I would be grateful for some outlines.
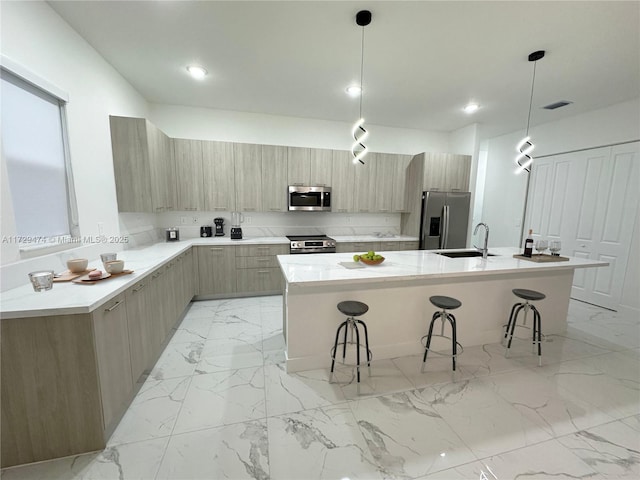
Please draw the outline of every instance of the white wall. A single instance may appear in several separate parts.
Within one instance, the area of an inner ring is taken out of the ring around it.
[[[352,124],[340,122],[211,109],[155,104],[150,104],[150,120],[170,137],[277,145],[348,150],[353,142],[351,131]],[[446,133],[394,128],[375,125],[366,125],[370,134],[367,145],[371,151],[387,153],[414,154],[426,151],[439,152],[448,152],[450,134]]]
[[[524,134],[523,129],[486,141],[487,162],[482,219],[491,226],[490,246],[519,246],[527,178],[526,174],[515,175],[515,147]],[[640,139],[640,98],[630,101],[531,128],[530,133],[536,146],[534,157],[561,153],[574,150],[590,148]]]
[[[108,116],[111,114],[144,117],[148,115],[148,103],[83,39],[44,2],[1,2],[1,42],[2,54],[22,67],[47,81],[68,94],[67,117],[69,143],[78,207],[80,232],[82,236],[93,236],[98,234],[97,223],[103,223],[105,235],[118,235],[120,231],[113,170]],[[2,269],[2,288],[6,289],[21,272],[33,267],[42,268],[61,261],[57,258],[20,261],[16,269]],[[12,211],[3,202],[1,231],[4,237],[15,233]],[[2,245],[2,265],[18,261],[19,253],[16,245]],[[96,249],[104,250],[104,245],[94,245],[93,249],[83,249],[80,254],[97,256]],[[79,254],[67,251],[67,256]],[[27,281],[25,276],[20,283]]]

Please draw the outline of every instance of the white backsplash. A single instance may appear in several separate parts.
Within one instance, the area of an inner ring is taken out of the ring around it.
[[[340,235],[371,235],[376,233],[400,235],[400,214],[368,214],[316,212],[246,212],[241,225],[244,237],[260,237],[313,234]],[[171,212],[158,214],[157,223],[162,233],[165,228],[174,227],[180,229],[180,239],[198,238],[200,234],[200,226],[214,226],[213,219],[219,217],[225,218],[224,227],[225,236],[229,236],[231,225],[231,212]]]

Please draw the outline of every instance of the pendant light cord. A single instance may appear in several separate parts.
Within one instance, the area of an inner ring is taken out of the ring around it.
[[[362,118],[362,108],[363,86],[363,76],[364,54],[364,26],[362,26],[361,49],[361,57],[360,80],[360,90],[359,113],[359,117]]]
[[[528,136],[529,132],[530,120],[531,117],[532,103],[534,92],[535,79],[536,71],[536,67],[537,61],[533,61],[534,65],[532,83],[530,98],[530,102],[529,107],[527,123],[526,132],[525,136]]]

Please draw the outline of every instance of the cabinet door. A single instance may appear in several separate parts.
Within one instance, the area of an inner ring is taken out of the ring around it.
[[[310,149],[310,185],[315,186],[332,186],[332,150],[324,149]]]
[[[168,333],[165,327],[165,323],[162,319],[164,314],[164,305],[165,289],[162,276],[163,271],[163,267],[160,267],[151,274],[148,278],[149,313],[151,329],[151,335],[150,339],[153,350],[153,357],[156,358],[160,355],[161,348]]]
[[[235,249],[236,248],[232,246],[226,247],[197,247],[196,251],[198,268],[199,281],[198,294],[203,295],[231,293],[236,291]]]
[[[374,154],[376,159],[375,176],[373,180],[375,183],[374,193],[375,211],[382,213],[390,213],[393,209],[393,189],[395,177],[395,173],[398,167],[395,156],[396,155],[376,153]]]
[[[204,186],[204,209],[207,211],[233,211],[236,209],[235,200],[235,186],[234,155],[233,143],[227,142],[202,141],[202,159]]]
[[[336,243],[336,253],[340,253],[355,252],[353,242],[343,242],[341,241]]]
[[[392,212],[408,212],[407,204],[406,177],[407,168],[412,158],[410,155],[394,155],[395,159],[395,168],[393,176],[392,207]]]
[[[183,277],[185,288],[185,305],[192,301],[193,297],[196,293],[195,289],[197,270],[194,261],[194,249],[192,248],[185,252],[183,259]]]
[[[262,180],[261,149],[261,145],[236,143],[234,145],[236,189],[236,208],[240,211],[261,211],[262,192],[261,187]]]
[[[130,350],[132,379],[135,384],[138,381],[146,369],[150,367],[155,359],[154,355],[155,351],[153,339],[153,326],[150,316],[150,302],[148,284],[150,279],[144,279],[126,291],[125,296],[126,311]]]
[[[288,169],[288,185],[295,185],[299,186],[304,185],[310,185],[310,148],[292,147],[287,147]]]
[[[378,161],[377,153],[369,153],[364,159],[365,165],[359,164],[355,165],[354,198],[354,210],[359,213],[371,213],[376,211],[375,203],[377,192],[375,191],[376,185],[376,172]]]
[[[151,184],[151,175],[149,163],[146,125],[144,119],[110,116],[111,141],[118,208],[119,212],[153,212]]]
[[[160,154],[165,161],[164,171],[165,175],[164,179],[166,192],[166,210],[172,211],[177,209],[176,176],[176,171],[174,157],[173,140],[161,131],[158,132],[160,133],[159,142]]]
[[[262,211],[287,211],[287,152],[287,148],[282,146],[278,146],[262,145]]]
[[[446,191],[447,188],[446,183],[446,170],[447,154],[438,154],[426,153],[424,161],[424,176],[423,187],[425,191]]]
[[[448,191],[460,191],[464,192],[469,190],[469,182],[471,161],[471,157],[466,155],[450,155],[447,162],[445,177],[446,187]]]
[[[187,211],[203,210],[203,178],[202,155],[202,142],[197,140],[174,139],[173,143],[174,149],[174,156],[176,171],[177,197],[177,209]]]
[[[381,246],[381,242],[353,242],[354,252],[359,254],[369,252],[367,251],[372,251],[376,252],[380,250]]]
[[[125,295],[121,294],[98,308],[92,314],[94,330],[94,337],[100,384],[103,412],[103,418],[105,429],[109,432],[126,409],[133,395],[133,385],[126,309],[125,302]]]
[[[153,208],[155,212],[160,212],[165,211],[167,202],[167,191],[165,181],[166,173],[166,163],[162,157],[160,137],[160,131],[148,121],[145,121],[148,147],[148,154],[150,169],[150,176],[152,200]]]
[[[245,268],[237,271],[237,291],[245,293],[255,293],[282,292],[284,280],[282,273],[279,268]]]
[[[352,157],[349,151],[334,150],[332,157],[332,170],[333,174],[332,187],[332,212],[345,213],[354,211],[354,196],[355,174],[356,167],[352,161]]]

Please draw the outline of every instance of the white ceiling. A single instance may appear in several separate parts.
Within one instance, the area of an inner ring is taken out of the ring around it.
[[[150,102],[353,122],[358,117],[358,100],[347,96],[344,88],[359,81],[361,28],[355,24],[355,13],[362,9],[372,10],[373,22],[365,28],[363,115],[370,124],[448,132],[477,122],[484,138],[525,128],[533,69],[526,56],[536,50],[547,50],[547,55],[537,63],[532,126],[635,98],[640,96],[640,1],[611,2],[438,1],[235,1],[53,1],[49,4]],[[186,74],[185,66],[192,63],[203,64],[210,72],[204,81],[195,81]],[[572,105],[553,111],[540,110],[542,106],[561,100],[574,101]],[[481,109],[471,117],[460,110],[469,101],[479,102]]]

